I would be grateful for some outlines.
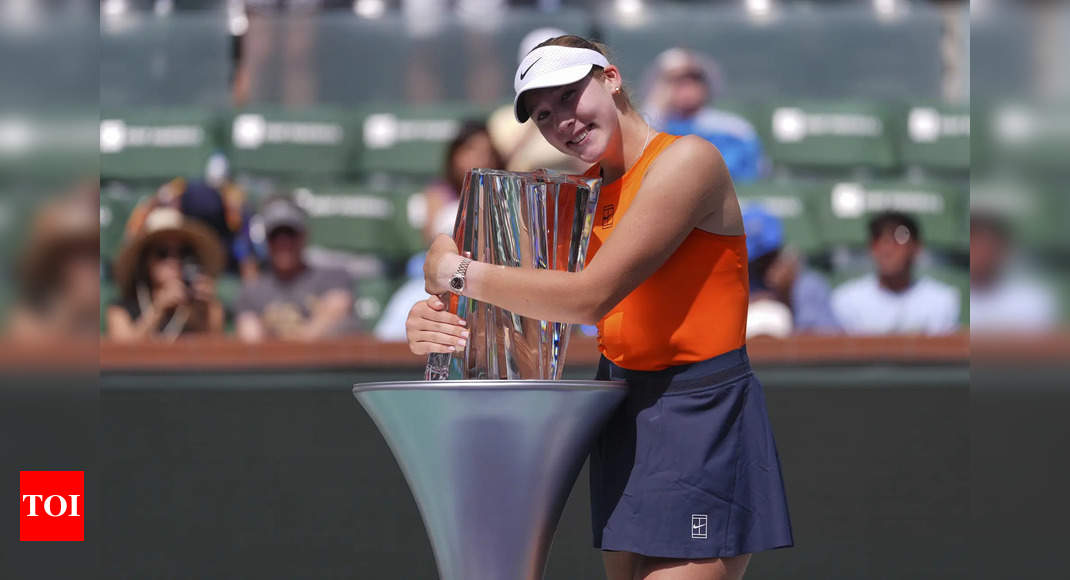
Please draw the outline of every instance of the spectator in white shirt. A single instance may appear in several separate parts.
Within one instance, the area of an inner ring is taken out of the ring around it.
[[[971,332],[1049,332],[1055,330],[1058,323],[1059,307],[1055,292],[1032,272],[1015,264],[1011,229],[1004,219],[994,214],[977,212],[971,215],[970,246],[970,318]]]
[[[884,212],[873,217],[869,224],[870,252],[875,268],[875,273],[844,283],[834,290],[832,296],[833,311],[847,333],[854,335],[909,334],[939,335],[955,332],[959,323],[961,298],[958,291],[952,287],[927,277],[915,277],[913,270],[914,263],[922,248],[921,234],[916,221],[908,215],[898,212]]]

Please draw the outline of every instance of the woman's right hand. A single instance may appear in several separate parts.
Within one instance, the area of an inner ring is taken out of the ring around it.
[[[406,322],[406,335],[410,349],[414,354],[421,355],[432,353],[450,353],[464,348],[469,335],[465,320],[446,310],[446,304],[436,296],[431,296],[426,300],[418,302],[411,309]]]

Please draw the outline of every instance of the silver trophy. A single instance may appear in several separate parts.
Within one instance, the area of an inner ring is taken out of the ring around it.
[[[557,521],[594,438],[626,395],[627,387],[622,382],[560,380],[570,325],[533,319],[467,298],[448,295],[442,297],[467,322],[470,333],[467,350],[456,355],[430,355],[425,380],[355,385],[354,395],[378,426],[404,474],[425,522],[441,580],[541,580]],[[584,266],[601,181],[545,172],[520,173],[479,169],[468,172],[453,235],[460,249],[480,261],[508,267],[578,271]]]
[[[545,171],[517,172],[473,168],[467,175],[461,193],[454,238],[462,253],[470,252],[472,259],[490,264],[529,269],[550,269],[577,272],[584,266],[602,180]],[[461,379],[560,380],[569,336],[569,324],[528,318],[484,302],[446,294],[442,298],[458,316],[465,319],[470,333],[466,349],[459,354],[437,353],[429,355],[425,380]]]

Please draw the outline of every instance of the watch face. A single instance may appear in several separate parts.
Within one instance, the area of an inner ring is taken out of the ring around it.
[[[449,283],[451,288],[456,291],[460,291],[463,287],[464,282],[463,278],[459,277],[460,276],[455,276],[450,279]]]

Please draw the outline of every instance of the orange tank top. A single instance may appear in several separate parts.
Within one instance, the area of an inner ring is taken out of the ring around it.
[[[749,293],[748,268],[745,236],[718,235],[695,228],[662,266],[612,309],[598,324],[598,340],[601,353],[620,367],[633,370],[655,370],[704,360],[744,346]],[[652,161],[678,137],[658,132],[638,160],[619,180],[602,186],[588,253],[588,264],[613,232],[614,226],[629,208]],[[588,171],[588,175],[597,177],[600,168],[596,165]]]

